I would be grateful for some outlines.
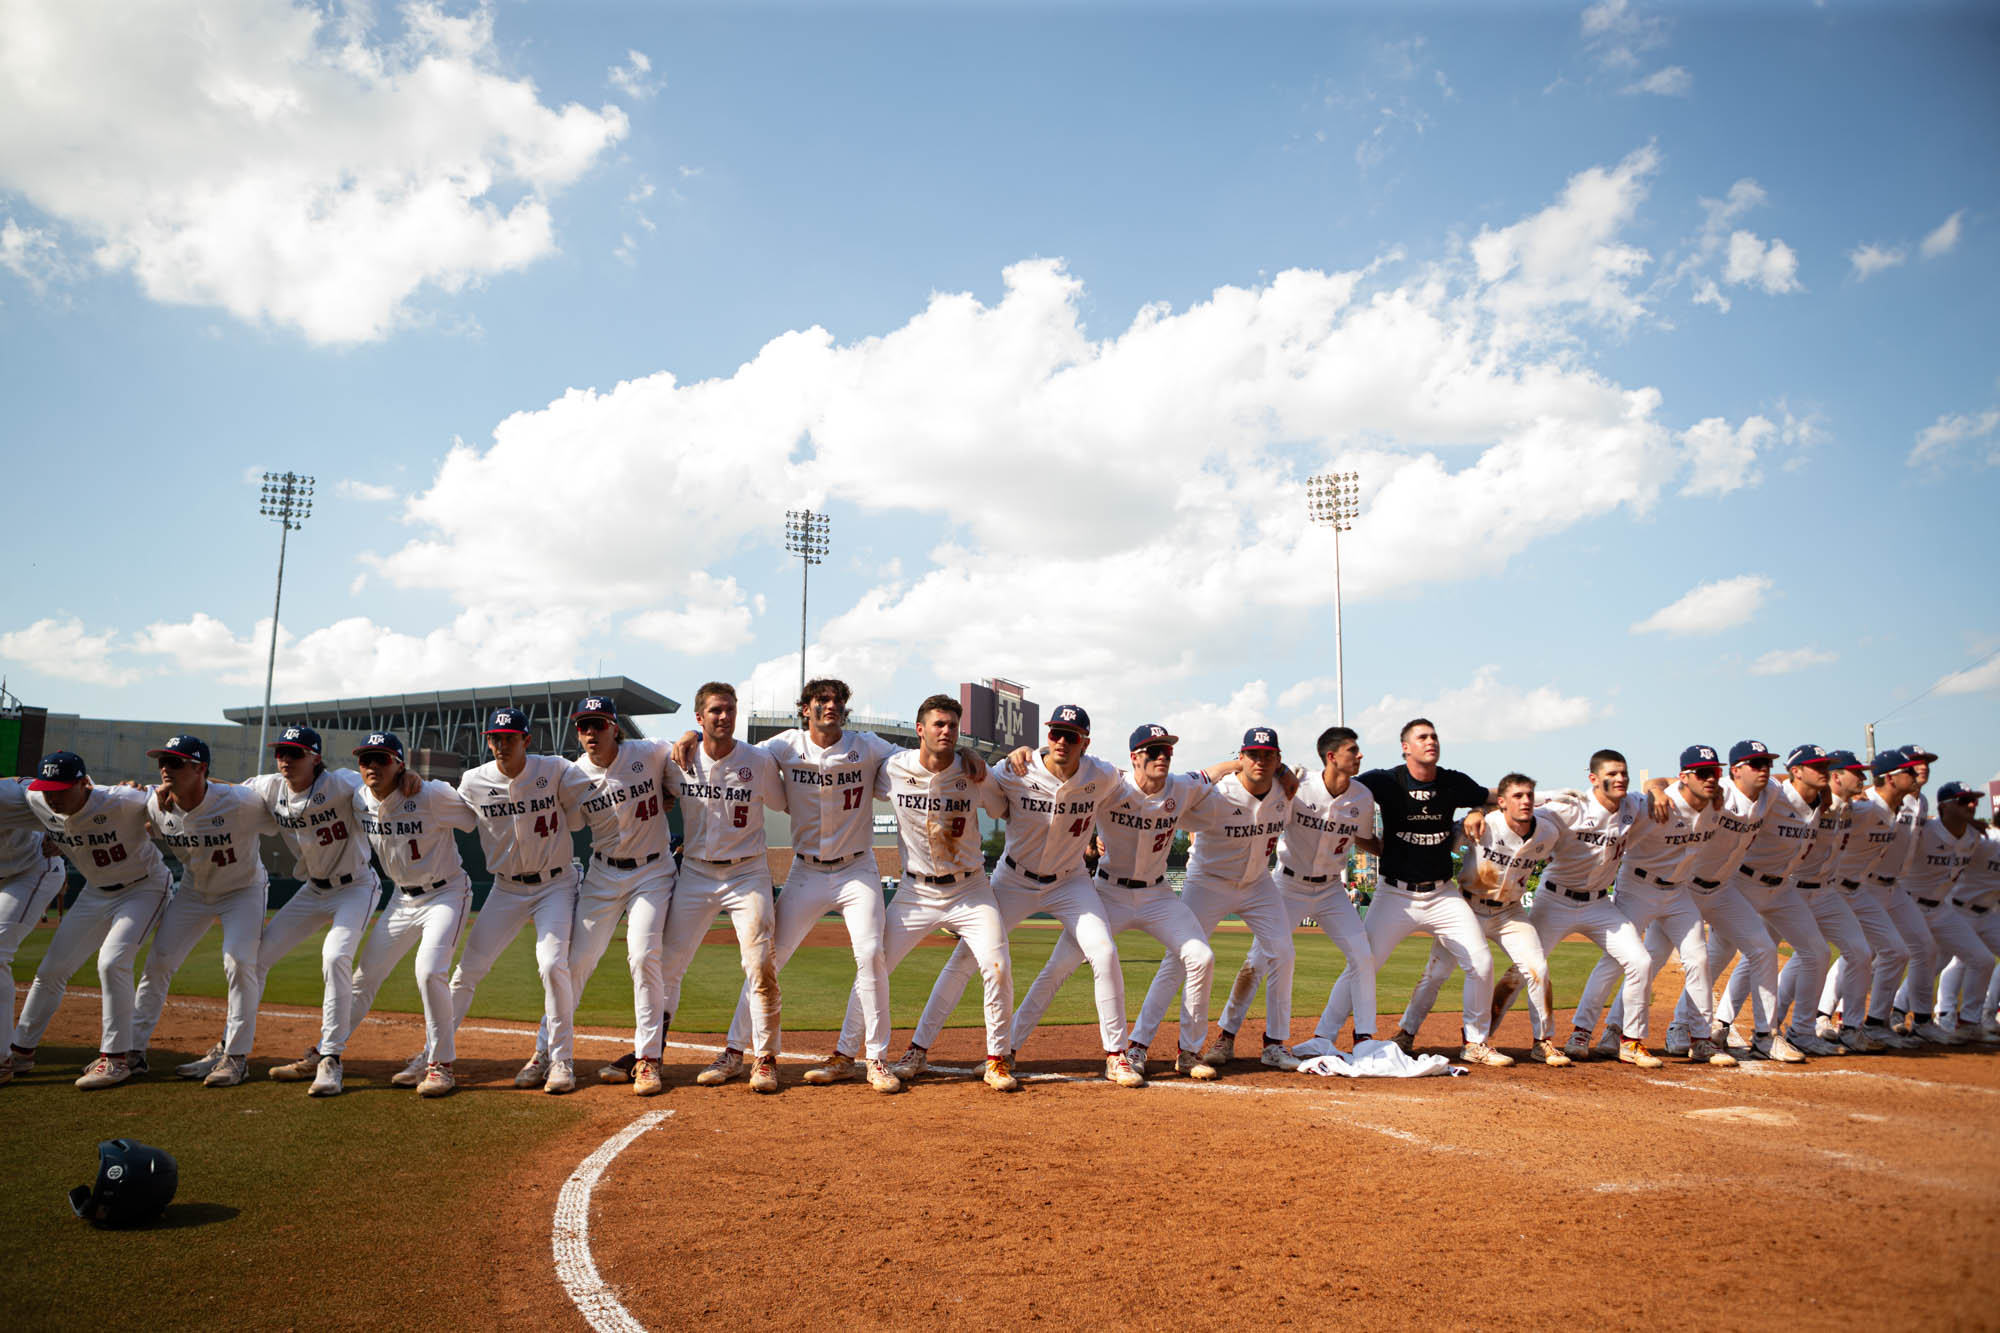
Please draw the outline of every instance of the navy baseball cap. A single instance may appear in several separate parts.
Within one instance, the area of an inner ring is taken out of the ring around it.
[[[1871,768],[1874,778],[1880,779],[1908,767],[1910,762],[1902,750],[1898,748],[1879,752],[1872,761]]]
[[[1044,724],[1046,729],[1051,730],[1063,729],[1074,731],[1085,737],[1090,735],[1090,719],[1086,710],[1073,704],[1064,704],[1055,708]]]
[[[1737,764],[1760,759],[1775,762],[1776,756],[1763,742],[1754,740],[1742,740],[1733,745],[1730,752],[1729,761],[1732,767]]]
[[[1244,735],[1240,749],[1245,751],[1255,749],[1267,749],[1275,751],[1280,749],[1278,734],[1275,730],[1267,727],[1251,727]]]
[[[375,732],[369,734],[362,743],[353,750],[354,755],[359,756],[372,752],[382,752],[390,754],[401,760],[404,755],[403,744],[393,732]]]
[[[1866,771],[1867,767],[1852,750],[1841,749],[1826,752],[1825,759],[1830,771],[1840,770],[1851,771]]]
[[[1900,747],[1903,754],[1908,761],[1929,763],[1937,761],[1939,756],[1919,744],[1909,744]]]
[[[34,791],[67,790],[86,778],[87,774],[84,760],[73,752],[59,751],[45,756],[38,765],[36,777],[28,783],[28,789]]]
[[[503,707],[493,711],[483,734],[515,734],[528,735],[530,731],[530,720],[528,714],[523,710],[510,707]]]
[[[1142,724],[1132,732],[1129,741],[1128,750],[1136,752],[1153,745],[1174,745],[1178,743],[1179,738],[1157,723]]]
[[[169,738],[163,746],[146,751],[148,757],[157,758],[172,755],[194,762],[206,764],[210,763],[210,750],[208,744],[199,737],[189,734],[177,734]]]
[[[1984,794],[1977,787],[1953,781],[1946,783],[1938,790],[1936,798],[1939,804],[1962,801],[1975,806]]]
[[[1822,747],[1810,744],[1804,744],[1794,748],[1786,757],[1786,765],[1787,769],[1806,765],[1823,764],[1829,762],[1829,753]]]
[[[1721,761],[1717,751],[1712,747],[1704,745],[1694,745],[1684,748],[1680,755],[1679,771],[1703,767],[1721,767]]]
[[[602,696],[589,696],[582,699],[571,715],[573,721],[589,717],[599,717],[614,722],[618,722],[618,715],[614,703],[610,698]]]
[[[288,726],[272,744],[273,749],[283,746],[299,746],[318,756],[322,752],[322,738],[316,730],[308,726]]]

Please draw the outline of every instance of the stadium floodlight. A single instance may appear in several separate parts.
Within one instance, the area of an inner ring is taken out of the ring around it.
[[[784,533],[786,550],[801,557],[802,565],[800,690],[803,695],[806,680],[807,602],[810,566],[822,563],[830,548],[830,517],[810,510],[787,510],[785,518]]]
[[[1340,545],[1340,533],[1350,530],[1359,510],[1359,473],[1349,471],[1321,474],[1310,477],[1306,483],[1307,510],[1310,522],[1332,528],[1334,535],[1334,606],[1336,695],[1337,723],[1345,726]]]
[[[257,752],[261,763],[267,738],[281,600],[284,562],[289,531],[299,529],[311,512],[315,478],[290,472],[277,473],[263,472],[259,513],[281,525],[281,537],[270,646],[267,658],[267,674]]]

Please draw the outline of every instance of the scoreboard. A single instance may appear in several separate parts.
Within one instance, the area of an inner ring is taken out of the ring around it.
[[[960,683],[959,699],[963,712],[961,731],[969,737],[1006,750],[1022,745],[1036,746],[1040,739],[1040,705],[1025,698],[1025,687],[1009,680],[995,678],[976,683]]]

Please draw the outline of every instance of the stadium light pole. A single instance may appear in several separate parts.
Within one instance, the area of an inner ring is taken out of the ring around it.
[[[270,645],[267,660],[267,673],[257,753],[263,756],[267,737],[282,590],[283,567],[289,531],[299,529],[310,514],[315,478],[290,472],[276,473],[267,471],[263,475],[259,512],[281,525],[281,538]]]
[[[801,696],[806,682],[807,602],[810,566],[822,563],[830,548],[830,517],[810,510],[787,510],[785,521],[785,546],[788,552],[798,555],[802,561],[800,684]]]
[[[1334,535],[1334,611],[1337,723],[1345,726],[1340,543],[1340,534],[1351,529],[1353,519],[1358,516],[1359,494],[1358,472],[1323,473],[1308,478],[1306,485],[1308,515],[1311,522],[1332,528]]]

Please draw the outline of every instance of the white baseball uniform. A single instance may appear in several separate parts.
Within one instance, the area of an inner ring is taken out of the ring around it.
[[[1960,1023],[1974,1025],[1993,1024],[2000,1009],[2000,994],[1996,994],[1995,954],[2000,952],[2000,890],[2000,828],[1988,828],[1971,861],[1961,873],[1956,895],[1957,903],[1987,947],[1983,955],[1968,961],[1954,957],[1941,974],[1942,998],[1939,1008],[1941,1018],[1955,1012]]]
[[[1166,881],[1165,872],[1175,833],[1182,819],[1210,795],[1214,787],[1198,775],[1168,774],[1159,792],[1149,795],[1134,784],[1124,796],[1099,806],[1097,829],[1104,851],[1094,880],[1112,937],[1130,928],[1144,929],[1180,960],[1186,975],[1180,1021],[1180,1048],[1197,1053],[1205,1030],[1215,957],[1199,921]],[[1013,1015],[1012,1030],[1017,1049],[1036,1029],[1059,988],[1087,958],[1067,928]],[[1154,1034],[1132,1027],[1129,1043],[1145,1047]]]
[[[1643,1014],[1647,1007],[1653,966],[1641,933],[1610,893],[1634,826],[1650,818],[1650,801],[1642,794],[1628,792],[1618,803],[1608,805],[1593,791],[1544,794],[1541,808],[1561,829],[1529,909],[1545,957],[1566,936],[1582,936],[1604,952],[1606,962],[1623,975],[1621,995],[1624,1014]],[[1620,1035],[1640,1039],[1645,1028],[1634,1029],[1627,1022]]]
[[[157,792],[147,800],[153,828],[185,870],[160,920],[135,997],[134,1049],[143,1052],[162,1013],[171,979],[210,925],[220,922],[227,996],[224,1048],[229,1056],[247,1056],[252,1048],[262,987],[259,948],[268,896],[268,876],[260,856],[259,836],[279,832],[273,813],[253,789],[208,781],[201,802],[192,809],[163,809]]]
[[[781,1000],[774,944],[775,911],[762,808],[789,810],[786,776],[769,751],[735,741],[721,758],[709,757],[706,741],[697,746],[680,793],[684,833],[682,867],[666,924],[664,945],[665,1023],[678,1010],[684,976],[716,915],[727,911],[738,938],[741,965],[755,1001],[751,1016],[751,1054],[774,1058],[781,1044]]]
[[[1895,1000],[1896,1008],[1922,1015],[1946,1007],[1935,1003],[1939,970],[1945,959],[1954,959],[1967,967],[1992,959],[1986,943],[1975,929],[1969,914],[1961,912],[1955,901],[1960,877],[1983,849],[1981,831],[1970,824],[1954,837],[1939,816],[1931,816],[1918,830],[1913,851],[1898,885],[1924,913],[1936,947],[1926,958],[1912,964]]]
[[[1102,1048],[1109,1054],[1124,1051],[1126,1031],[1122,970],[1102,901],[1084,864],[1084,854],[1101,806],[1122,800],[1130,789],[1118,769],[1090,755],[1081,756],[1075,773],[1065,779],[1047,766],[1045,752],[1031,757],[1025,774],[1016,775],[1004,764],[990,775],[1008,801],[1006,845],[991,885],[1005,928],[1009,931],[1039,912],[1055,917],[1084,953],[1093,971]],[[914,1034],[912,1043],[928,1049],[958,1004],[979,962],[962,939],[937,977]]]
[[[449,976],[454,953],[470,916],[471,887],[453,833],[477,829],[476,815],[456,789],[440,781],[425,781],[413,797],[398,790],[379,800],[364,784],[353,797],[362,832],[393,889],[359,955],[346,1027],[338,1036],[336,1050],[343,1052],[354,1028],[364,1019],[389,971],[415,946],[414,973],[425,1017],[427,1060],[448,1065],[455,1060],[455,1021]]]
[[[1767,789],[1767,811],[1761,826],[1740,852],[1740,859],[1722,869],[1729,882],[1763,919],[1775,958],[1766,976],[1772,988],[1772,1010],[1767,1019],[1773,1032],[1784,1023],[1785,1009],[1779,1001],[1780,977],[1775,960],[1776,943],[1781,940],[1792,946],[1792,960],[1801,963],[1809,996],[1820,989],[1830,962],[1830,949],[1815,913],[1792,881],[1817,838],[1819,808],[1805,800],[1791,782],[1772,782]],[[1747,960],[1733,972],[1715,1011],[1718,1023],[1730,1024],[1747,998],[1754,1003],[1756,975]],[[1787,1028],[1796,1036],[1814,1037],[1816,1013],[1811,1005],[1799,1005]],[[1734,950],[1710,934],[1711,978],[1720,976]]]
[[[1755,1030],[1759,1035],[1774,1031],[1779,950],[1765,921],[1740,888],[1745,882],[1738,870],[1747,851],[1767,821],[1777,793],[1772,783],[1753,801],[1741,792],[1730,776],[1722,778],[1717,798],[1702,812],[1703,822],[1713,827],[1713,836],[1696,851],[1685,873],[1688,895],[1710,928],[1705,946],[1711,985],[1740,950],[1751,984],[1750,1000]],[[1817,931],[1802,901],[1773,899],[1773,910],[1785,923],[1786,933],[1797,932],[1816,939]],[[1694,1038],[1710,1034],[1694,1025],[1700,1011],[1685,997],[1677,1004],[1673,1022],[1686,1025]],[[1712,994],[1707,1010],[1712,1021],[1716,1012]]]
[[[867,1058],[885,1059],[890,1035],[889,969],[881,946],[886,902],[873,852],[873,803],[881,766],[902,749],[870,732],[843,731],[829,747],[815,744],[808,730],[794,728],[763,742],[787,778],[794,858],[776,902],[775,965],[782,970],[816,924],[829,910],[841,912],[856,963],[854,990],[863,1014]],[[747,979],[730,1025],[727,1043],[731,1049],[744,1050],[751,1036],[753,992]]]
[[[942,929],[969,946],[982,975],[988,1056],[1008,1056],[1013,989],[1006,927],[985,871],[977,815],[980,810],[998,819],[1007,815],[1008,803],[991,771],[975,783],[957,757],[940,773],[924,768],[918,751],[901,751],[880,766],[876,796],[890,802],[895,814],[904,874],[885,918],[883,940],[885,964],[891,971],[932,931]],[[853,1057],[861,1048],[863,1022],[858,995],[851,991],[836,1051]]]
[[[1813,915],[1824,940],[1855,965],[1847,970],[1842,991],[1843,1009],[1851,1016],[1850,1026],[1859,1026],[1866,1007],[1867,989],[1875,945],[1850,903],[1851,895],[1832,875],[1849,834],[1850,816],[1848,806],[1827,797],[1814,812],[1814,837],[1791,870],[1790,886],[1799,893]],[[1819,1006],[1816,1001],[1825,988],[1824,973],[1807,985],[1805,960],[1796,952],[1781,967],[1777,1001],[1779,1015],[1794,1009],[1791,1031],[1803,1031],[1800,1011],[1817,1007],[1820,1017],[1832,1018],[1832,1006]],[[1733,975],[1728,988],[1728,1001],[1739,1009],[1744,993]],[[1893,933],[1885,914],[1880,921]]]
[[[1684,970],[1684,992],[1697,1007],[1702,1024],[1694,1034],[1706,1039],[1712,1024],[1712,997],[1701,914],[1683,881],[1695,854],[1715,835],[1715,825],[1689,804],[1678,781],[1664,793],[1669,815],[1664,823],[1645,817],[1632,825],[1613,891],[1617,904],[1644,938],[1650,961],[1646,998],[1635,1013],[1628,1011],[1623,991],[1613,1002],[1606,1021],[1630,1039],[1643,1041],[1649,1033],[1650,988],[1669,952],[1677,950]],[[1573,1020],[1577,1029],[1593,1031],[1605,999],[1621,969],[1609,955],[1597,963],[1586,982]]]
[[[15,1044],[33,1051],[58,1007],[69,980],[95,950],[103,1014],[100,1052],[119,1056],[138,1048],[134,1040],[134,965],[140,949],[165,910],[171,877],[147,831],[147,794],[139,789],[92,787],[78,812],[64,817],[51,809],[43,792],[27,792],[27,808],[86,883],[62,919],[37,970],[16,1026]]]
[[[66,872],[61,858],[47,854],[43,827],[28,808],[26,782],[19,779],[0,780],[0,997],[4,997],[4,1012],[0,1012],[0,1057],[12,1041],[16,993],[12,964],[21,943],[38,924],[65,884]]]
[[[524,924],[533,923],[537,967],[544,991],[544,1011],[552,1059],[572,1060],[574,996],[569,965],[570,936],[577,892],[571,833],[580,823],[580,805],[591,792],[591,781],[575,764],[557,755],[528,754],[519,773],[509,778],[495,760],[464,773],[458,790],[477,818],[477,829],[493,886],[467,933],[464,952],[450,982],[455,1025],[462,1023],[470,1010],[478,984]]]
[[[1893,852],[1901,864],[1900,831],[1894,814],[1876,792],[1868,791],[1849,804],[1847,832],[1826,874],[1862,927],[1868,946],[1869,975],[1857,978],[1845,953],[1833,963],[1822,986],[1819,1011],[1831,1015],[1838,1006],[1844,1026],[1859,1026],[1866,1020],[1886,1025],[1897,982],[1919,947],[1904,938],[1902,926],[1888,907],[1889,887],[1873,882],[1872,870]]]

